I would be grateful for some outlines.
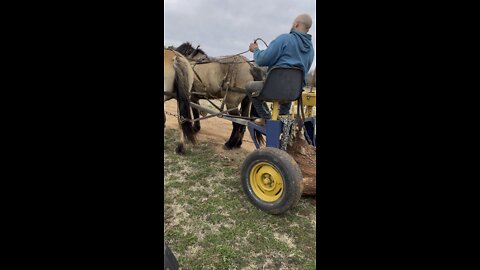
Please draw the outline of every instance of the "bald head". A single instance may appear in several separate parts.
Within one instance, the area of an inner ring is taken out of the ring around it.
[[[292,29],[297,31],[300,32],[307,33],[312,25],[312,19],[310,15],[306,14],[302,14],[298,16],[297,16],[294,21],[293,24]]]

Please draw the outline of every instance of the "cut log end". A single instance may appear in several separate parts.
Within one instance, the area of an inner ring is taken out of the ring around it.
[[[299,166],[302,172],[303,176],[303,195],[316,195],[316,153],[315,148],[306,141],[302,130],[296,130],[292,143],[287,146],[287,152],[292,156]]]

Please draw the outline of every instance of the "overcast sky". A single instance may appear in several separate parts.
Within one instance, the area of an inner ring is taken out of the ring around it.
[[[288,33],[296,16],[305,13],[309,14],[313,20],[313,24],[308,33],[312,36],[312,40],[315,50],[315,58],[311,70],[315,69],[315,61],[317,52],[316,45],[316,5],[315,0],[206,0],[164,0],[164,46],[178,46],[188,40],[195,48],[198,44],[211,57],[235,54],[247,50],[250,43],[256,38],[261,38],[268,44],[281,34]],[[260,49],[265,49],[265,45],[261,41],[257,41]],[[243,55],[253,60],[253,54],[248,52]]]

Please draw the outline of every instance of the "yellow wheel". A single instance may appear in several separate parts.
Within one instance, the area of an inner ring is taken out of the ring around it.
[[[265,162],[261,162],[254,165],[250,172],[250,184],[255,195],[264,201],[269,202],[273,202],[279,199],[283,193],[283,189],[284,183],[283,178],[277,169],[272,164]]]
[[[243,188],[250,202],[258,208],[266,212],[273,214],[280,214],[285,212],[296,205],[300,199],[302,192],[302,186],[301,184],[303,179],[301,171],[298,165],[292,157],[284,151],[276,148],[267,147],[255,151],[248,155],[242,165],[241,171],[242,183]]]

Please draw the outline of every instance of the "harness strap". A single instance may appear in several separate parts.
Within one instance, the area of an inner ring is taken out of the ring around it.
[[[196,62],[192,68],[193,71],[197,78],[200,82],[204,88],[205,93],[207,89],[207,88],[196,71],[195,68],[195,67],[197,64]]]

